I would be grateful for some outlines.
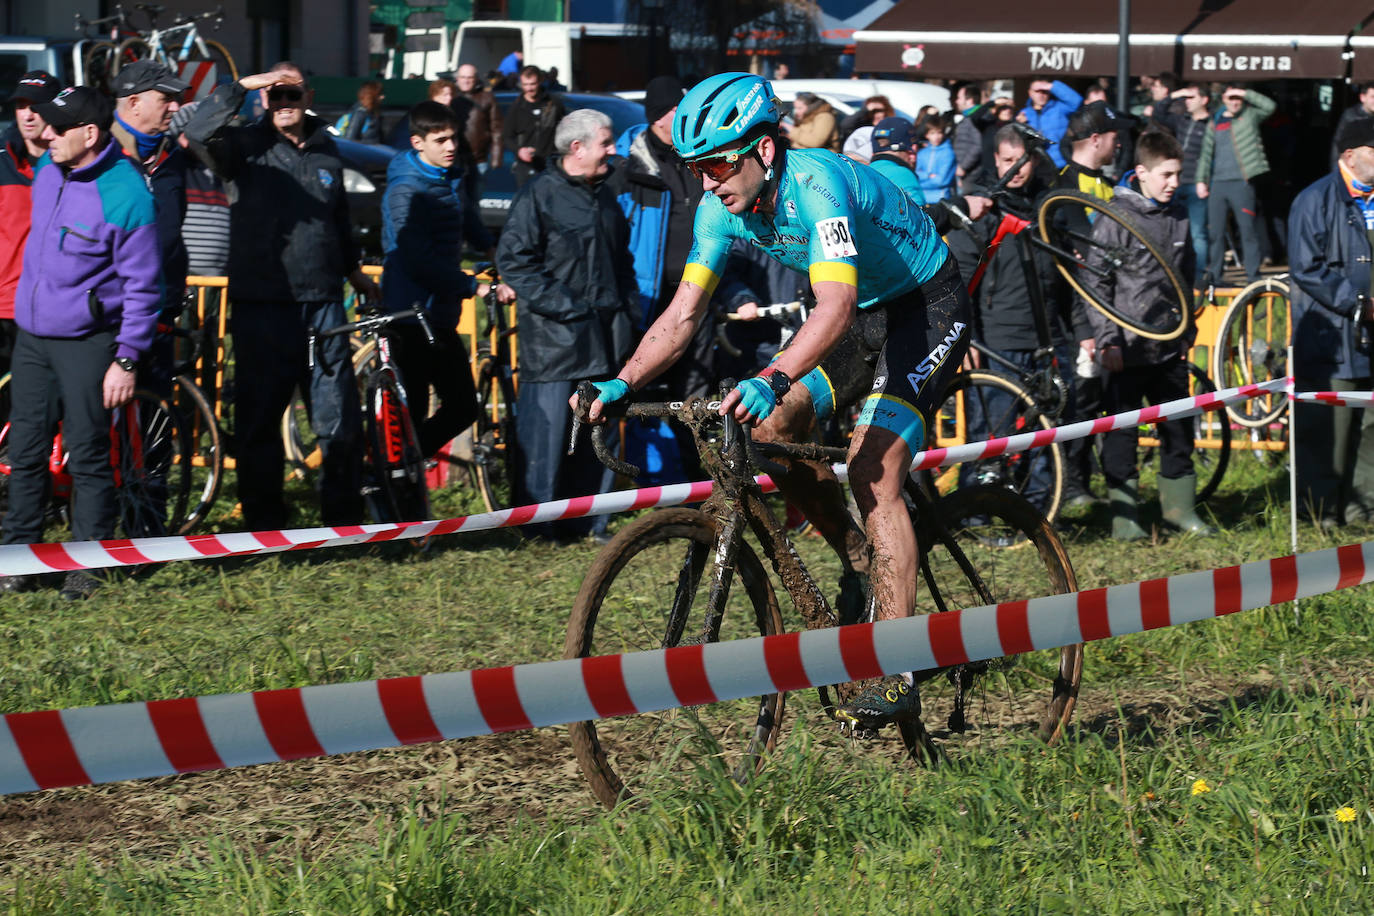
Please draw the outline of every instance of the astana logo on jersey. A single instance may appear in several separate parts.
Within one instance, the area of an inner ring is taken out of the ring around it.
[[[939,367],[966,329],[966,324],[956,321],[949,332],[942,341],[907,377],[912,388],[919,391],[922,385]]]

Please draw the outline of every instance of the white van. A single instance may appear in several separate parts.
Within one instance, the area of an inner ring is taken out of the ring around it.
[[[556,66],[559,81],[573,92],[601,92],[643,87],[648,78],[648,63],[650,58],[649,33],[645,27],[620,23],[583,23],[478,20],[466,22],[459,26],[454,40],[450,68],[455,71],[459,65],[472,64],[482,76],[495,69],[512,51],[522,51],[524,64],[537,66],[546,72]],[[666,30],[659,35],[659,61],[665,64],[670,61]]]
[[[952,104],[949,90],[941,86],[912,81],[883,79],[788,79],[772,82],[777,96],[787,102],[801,92],[809,92],[822,97],[837,96],[862,99],[874,95],[886,95],[895,109],[915,118],[923,106],[932,105],[940,112],[948,111]]]

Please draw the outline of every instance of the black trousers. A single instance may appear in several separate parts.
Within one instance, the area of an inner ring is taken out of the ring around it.
[[[1106,413],[1113,414],[1140,408],[1143,400],[1154,405],[1188,396],[1189,375],[1186,362],[1178,358],[1157,366],[1128,367],[1105,376],[1103,399]],[[1192,473],[1193,427],[1192,417],[1157,424],[1157,433],[1161,443],[1161,477],[1177,479]],[[1124,481],[1138,478],[1137,451],[1140,430],[1134,426],[1105,433],[1103,447],[1103,473],[1109,487],[1119,487]]]
[[[453,328],[434,327],[435,343],[431,346],[419,325],[403,325],[397,322],[389,332],[394,350],[393,357],[399,368],[422,451],[426,457],[432,456],[445,444],[474,423],[477,417],[476,393],[470,370],[468,355],[461,339]],[[429,400],[431,387],[441,403],[433,415],[429,415]]]
[[[304,395],[313,428],[323,455],[318,482],[322,522],[326,525],[353,525],[363,521],[361,405],[346,336],[321,338],[313,370],[309,367],[307,328],[326,330],[346,322],[343,303],[233,302],[229,325],[234,340],[235,364],[234,401],[238,491],[246,525],[253,531],[286,528],[288,520],[283,495],[284,449],[281,437],[281,419],[297,386]]]
[[[73,538],[78,541],[113,538],[116,514],[113,472],[110,461],[110,415],[103,405],[103,381],[116,353],[115,331],[104,331],[78,339],[41,338],[19,329],[12,361],[9,450],[12,467],[9,483],[9,510],[4,520],[3,543],[35,543],[41,538],[50,491],[49,455],[61,420],[64,448],[69,454],[67,467],[72,479],[71,517]]]

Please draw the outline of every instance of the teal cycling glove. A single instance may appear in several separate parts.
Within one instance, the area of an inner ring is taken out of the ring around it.
[[[760,422],[766,419],[776,407],[776,397],[772,387],[767,380],[759,377],[753,377],[741,381],[735,389],[741,396],[741,404]]]
[[[598,391],[598,399],[605,405],[609,405],[626,397],[629,392],[628,383],[618,377],[605,382],[592,382]]]

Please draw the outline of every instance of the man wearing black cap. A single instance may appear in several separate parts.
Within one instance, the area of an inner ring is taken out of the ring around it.
[[[630,238],[645,325],[650,324],[670,301],[692,246],[695,213],[703,194],[702,183],[691,173],[672,145],[671,122],[683,94],[683,86],[675,76],[658,76],[647,83],[644,101],[647,124],[630,128],[617,140],[617,151],[627,158],[617,178],[621,182],[620,201],[632,228]],[[714,361],[715,323],[708,317],[697,330],[687,353],[665,378],[673,396],[701,396],[716,381]]]
[[[72,533],[77,541],[112,538],[115,521],[114,483],[110,459],[110,410],[128,402],[134,393],[136,361],[149,349],[160,303],[160,261],[153,199],[142,177],[109,136],[113,115],[109,101],[93,87],[74,87],[35,107],[47,125],[43,133],[51,163],[39,165],[32,191],[34,227],[24,253],[24,267],[16,295],[15,316],[19,329],[14,352],[11,387],[9,511],[4,520],[4,543],[31,543],[42,539],[52,435],[60,419],[73,482]],[[88,572],[69,572],[62,593],[70,599],[87,597],[98,583]],[[30,580],[2,580],[8,590],[24,588]]]
[[[1374,253],[1374,119],[1358,119],[1343,126],[1335,141],[1341,152],[1334,170],[1302,191],[1293,202],[1289,216],[1289,262],[1292,280],[1293,366],[1298,390],[1368,391],[1371,387],[1371,342],[1374,338],[1374,283],[1370,282]],[[1374,411],[1324,405],[1299,405],[1295,412],[1299,512],[1324,528],[1374,520]]]
[[[188,258],[183,236],[183,226],[186,210],[186,188],[187,154],[167,132],[173,116],[180,107],[181,97],[190,86],[162,63],[152,60],[139,60],[123,68],[114,79],[116,110],[112,134],[126,155],[144,175],[157,204],[159,245],[161,250],[165,295],[162,308],[164,320],[174,320],[183,305]],[[158,341],[150,358],[142,368],[141,384],[165,394],[171,390],[172,339],[166,336]]]
[[[1105,101],[1098,100],[1082,106],[1069,117],[1064,142],[1070,149],[1068,161],[1059,174],[1058,186],[1079,191],[1104,200],[1113,199],[1113,186],[1102,170],[1115,160],[1121,135],[1128,133],[1132,125],[1130,117],[1118,115]],[[1097,357],[1095,335],[1081,298],[1074,296],[1073,315],[1073,333],[1079,344],[1078,364],[1082,369],[1077,387],[1077,416],[1065,419],[1080,419],[1096,416],[1100,409],[1101,385],[1095,369]],[[1085,439],[1066,444],[1067,459],[1065,501],[1069,505],[1083,505],[1090,501],[1091,454]],[[1092,234],[1087,212],[1072,208],[1065,216],[1075,237],[1087,237]]]
[[[45,71],[37,70],[23,74],[9,99],[14,109],[16,124],[0,140],[0,258],[0,376],[9,371],[16,330],[14,322],[14,297],[22,269],[24,248],[30,229],[31,197],[30,192],[36,164],[49,145],[42,135],[46,125],[33,105],[51,101],[61,89],[60,81]]]

